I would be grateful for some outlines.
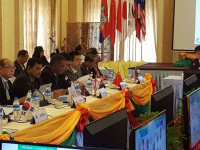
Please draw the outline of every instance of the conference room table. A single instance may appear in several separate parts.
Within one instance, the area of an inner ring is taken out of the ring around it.
[[[48,117],[49,119],[53,117],[57,116],[70,111],[74,110],[75,109],[70,107],[68,103],[63,103],[63,107],[62,107],[59,109],[55,108],[55,105],[51,104],[47,106],[41,107],[39,108],[41,109],[45,109],[46,113],[47,111]],[[30,124],[30,122],[17,122],[11,121],[13,122],[10,122],[5,125],[3,125],[3,130],[9,132],[7,133],[11,133],[16,130],[21,130],[29,127],[33,125],[34,124]],[[119,90],[117,89],[112,89],[106,86],[107,95],[112,94],[119,92]],[[88,103],[92,102],[96,100],[100,100],[99,98],[92,96],[87,96],[86,99],[86,103]],[[132,87],[136,85],[137,84],[127,83],[128,87]],[[8,106],[7,109],[11,109],[9,110],[12,111],[12,106]],[[4,108],[6,108],[5,106]]]

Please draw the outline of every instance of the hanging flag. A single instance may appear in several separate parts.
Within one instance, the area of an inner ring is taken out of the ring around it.
[[[111,0],[110,13],[110,17],[109,26],[110,34],[111,44],[114,45],[115,43],[115,37],[116,23],[116,7],[115,0]]]
[[[101,11],[100,26],[100,35],[99,42],[102,43],[109,35],[109,30],[108,15],[108,11],[107,0],[102,0],[101,3]]]
[[[117,15],[117,27],[116,27],[119,32],[122,32],[122,9],[121,11],[122,7],[121,4],[121,0],[118,1]]]
[[[146,34],[146,29],[145,16],[145,0],[140,0],[140,5],[141,3],[140,8],[141,20],[140,18],[141,22],[142,34],[142,36],[144,39]]]
[[[141,26],[140,15],[140,0],[134,0],[135,15],[135,22],[136,36],[139,40],[140,41],[141,40],[140,35]]]
[[[122,14],[123,22],[123,39],[125,42],[127,35],[127,2],[128,1],[124,0],[123,5],[123,16]]]
[[[128,36],[131,37],[131,36],[135,30],[135,13],[134,4],[134,0],[130,0],[129,3],[129,7],[128,22]]]

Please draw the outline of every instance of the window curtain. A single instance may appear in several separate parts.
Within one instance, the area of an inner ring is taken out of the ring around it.
[[[83,21],[86,22],[100,22],[101,2],[101,0],[83,0]]]
[[[29,55],[32,56],[35,46],[43,46],[43,47],[45,51],[45,56],[49,57],[51,52],[52,52],[52,44],[50,39],[48,38],[52,37],[54,29],[55,5],[55,0],[24,0],[24,48],[25,49],[29,51]]]

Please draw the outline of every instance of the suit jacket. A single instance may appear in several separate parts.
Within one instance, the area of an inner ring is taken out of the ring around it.
[[[193,60],[192,59],[190,69],[198,70],[200,66],[199,59],[197,58]]]
[[[59,89],[67,89],[70,85],[71,84],[67,81],[65,79],[62,75],[55,75],[55,74],[51,69],[49,66],[46,66],[42,71],[41,77],[42,81],[43,84],[47,84],[52,83],[51,90],[52,88],[52,91]]]
[[[92,76],[94,79],[97,74],[95,67],[94,67],[90,69],[90,73],[91,73],[94,75]],[[97,64],[96,66],[97,70],[99,73],[99,75],[103,75],[102,74],[99,69]]]
[[[83,76],[91,74],[90,73],[89,68],[86,67],[85,63],[82,63],[80,68],[81,70],[82,77]]]
[[[33,93],[35,89],[38,89],[39,91],[39,88],[41,84],[41,83],[40,79],[37,79],[35,78],[33,83],[31,83],[31,80],[26,70],[24,70],[15,80],[13,84],[14,95],[19,98],[26,96],[28,92],[28,90],[31,90]]]
[[[24,65],[20,65],[18,61],[16,59],[14,62],[15,67],[16,67],[14,75],[16,77],[25,69]]]
[[[6,89],[5,91],[4,85],[2,79],[0,79],[0,101],[1,105],[12,105],[14,100],[14,96],[12,84],[8,79],[8,82],[9,90],[10,100],[7,100],[6,93]]]
[[[67,75],[69,83],[71,81],[75,81],[82,76],[81,71],[79,68],[78,70],[75,74],[73,71],[71,67],[69,65],[69,69],[65,71],[64,76],[65,78]]]

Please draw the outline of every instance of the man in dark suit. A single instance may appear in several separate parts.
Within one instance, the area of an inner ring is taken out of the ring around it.
[[[87,54],[85,58],[85,59],[84,63],[82,63],[80,68],[81,70],[81,72],[83,76],[91,74],[90,69],[92,69],[95,65],[95,56],[91,54]]]
[[[60,54],[56,54],[51,58],[50,65],[51,66],[47,66],[42,70],[41,79],[42,77],[42,82],[43,84],[47,84],[52,83],[51,90],[52,88],[52,92],[53,91],[61,89],[67,89],[70,85],[70,83],[66,81],[64,77],[62,75],[66,69],[66,58],[60,55]]]
[[[27,63],[27,67],[26,68],[15,80],[13,84],[14,95],[20,98],[26,96],[26,95],[28,92],[28,90],[34,91],[34,89],[39,89],[40,85],[41,85],[40,78],[41,74],[42,64],[41,60],[36,58],[30,58]]]
[[[25,66],[24,65],[27,61],[29,57],[28,52],[29,51],[24,50],[20,50],[18,53],[18,57],[14,62],[15,67],[16,67],[14,75],[16,78],[24,69],[25,71]]]
[[[190,69],[194,69],[195,70],[200,69],[200,45],[198,45],[195,49],[195,53],[197,58],[193,60],[192,60],[191,64]]]
[[[9,80],[9,78],[12,78],[14,74],[15,67],[13,62],[10,60],[6,58],[5,59],[1,59],[0,62],[0,104],[3,105],[12,105],[14,100],[14,95],[13,91],[12,84]]]
[[[65,71],[64,75],[65,79],[67,79],[69,81],[75,81],[82,76],[80,68],[81,64],[81,55],[76,52],[70,52],[69,55],[71,58],[70,64],[68,69]]]

